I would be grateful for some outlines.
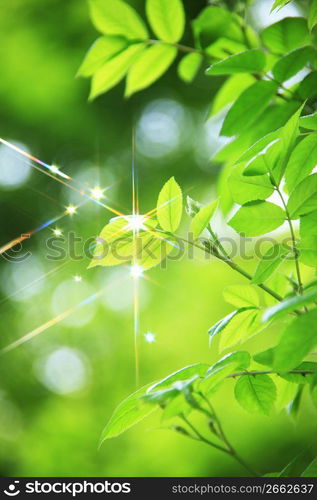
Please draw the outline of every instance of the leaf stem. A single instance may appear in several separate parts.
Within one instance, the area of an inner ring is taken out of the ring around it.
[[[198,440],[210,446],[226,453],[230,453],[228,449],[217,444],[209,440],[202,435],[187,418],[183,413],[181,416],[182,419],[194,433],[197,437]]]
[[[298,256],[298,252],[296,246],[296,239],[294,230],[291,218],[285,201],[282,193],[278,186],[276,186],[276,189],[280,197],[283,204],[285,210],[286,216],[290,230],[292,242],[292,248],[295,261],[296,275],[297,273],[298,288],[299,294],[303,294],[303,285],[301,276],[299,263]]]
[[[234,458],[253,476],[257,477],[260,475],[252,469],[238,454],[229,441],[224,432],[223,429],[222,425],[214,409],[207,397],[202,393],[200,393],[200,396],[204,399],[210,410],[217,425],[219,431],[220,437],[227,447],[228,449],[228,453]]]

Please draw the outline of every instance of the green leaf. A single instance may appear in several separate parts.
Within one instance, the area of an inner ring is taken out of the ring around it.
[[[263,175],[272,172],[276,167],[279,160],[281,154],[282,144],[280,139],[276,139],[265,146],[266,147],[250,160],[248,162],[242,174],[247,177]]]
[[[272,53],[283,54],[292,51],[292,50],[309,44],[311,40],[310,39],[309,32],[307,26],[306,19],[299,17],[287,17],[269,26],[263,30],[261,36],[264,44]]]
[[[269,348],[265,350],[254,355],[253,356],[254,361],[262,365],[268,366],[272,366],[273,365],[274,357],[274,350],[273,348]]]
[[[126,90],[125,95],[128,97],[134,93],[149,86],[164,74],[177,56],[177,48],[163,44],[158,44],[148,48],[142,53],[131,67],[128,73],[127,78]]]
[[[275,94],[278,87],[276,83],[271,81],[258,81],[245,90],[241,94],[230,109],[224,121],[221,131],[221,135],[228,136],[239,134],[255,121],[262,112],[267,106]]]
[[[206,372],[209,367],[209,365],[205,363],[195,363],[197,364],[190,365],[180,369],[173,373],[169,375],[160,381],[148,387],[147,392],[152,392],[150,391],[160,389],[171,386],[174,382],[186,380],[193,377],[197,375],[197,376],[201,377],[205,376]]]
[[[317,111],[314,113],[309,115],[303,116],[300,118],[300,122],[299,123],[301,127],[312,130],[317,130]]]
[[[219,350],[220,352],[235,345],[239,344],[246,341],[253,336],[263,329],[265,326],[260,320],[260,312],[255,309],[246,311],[237,316],[227,325],[219,339]]]
[[[317,94],[317,71],[311,71],[299,84],[299,85],[296,90],[297,95],[304,100],[314,98]]]
[[[297,384],[310,384],[312,383],[317,372],[317,363],[309,362],[302,362],[301,364],[295,367],[292,373],[283,373],[278,375],[290,383]],[[306,373],[304,376],[301,372],[305,371],[309,371],[312,373]],[[299,373],[293,373],[297,371]]]
[[[230,104],[239,97],[243,91],[255,82],[254,76],[247,74],[237,74],[228,78],[221,86],[213,100],[211,110],[209,116],[215,115],[216,114],[229,104]]]
[[[271,378],[267,375],[257,375],[255,376],[246,374],[239,378],[235,386],[235,396],[240,405],[247,411],[251,413],[258,412],[268,415],[273,407],[276,396],[276,387]]]
[[[317,458],[315,458],[308,466],[303,472],[301,475],[301,477],[317,477]],[[317,3],[316,5],[316,12],[317,10]],[[317,11],[316,13],[316,18],[317,16]],[[317,21],[317,19],[316,21],[315,24]]]
[[[162,228],[166,231],[171,232],[175,232],[180,224],[182,213],[183,204],[182,203],[182,192],[180,187],[172,176],[165,184],[159,194],[157,204],[157,218]]]
[[[317,0],[311,0],[308,15],[308,26],[310,30],[311,31],[317,23]]]
[[[292,219],[295,219],[302,215],[304,215],[317,209],[317,173],[311,175],[307,177],[297,185],[294,191],[292,192],[287,205],[288,211]]]
[[[109,1],[101,0],[90,0],[90,9],[92,21],[97,29],[101,32],[108,35],[123,35],[126,39],[140,40],[146,39],[149,37],[147,29],[143,21],[135,10],[129,4],[122,0],[113,0]]]
[[[254,305],[250,307],[244,307],[234,311],[230,313],[226,316],[213,325],[208,331],[208,332],[210,336],[210,340],[212,340],[214,336],[222,332],[236,316],[246,311],[255,310],[255,309]]]
[[[98,38],[91,47],[88,52],[83,62],[78,71],[79,76],[89,77],[99,69],[103,64],[126,48],[128,44],[126,39],[121,36],[103,36]]]
[[[177,69],[179,77],[186,83],[191,83],[197,74],[203,60],[203,56],[198,53],[189,53],[182,58],[179,64]]]
[[[185,15],[183,5],[181,0],[147,0],[146,7],[146,13],[151,26],[157,37],[162,40],[170,43],[174,43],[179,41],[183,34],[185,25]]]
[[[105,440],[119,435],[140,421],[148,415],[153,412],[155,408],[151,405],[146,404],[145,402],[141,401],[140,397],[145,394],[150,384],[149,384],[136,391],[120,403],[114,411],[109,421],[103,431],[101,437],[101,443]]]
[[[229,56],[229,57],[213,64],[206,70],[206,75],[223,75],[239,73],[255,73],[260,72],[265,68],[266,60],[264,52],[258,49],[253,49]]]
[[[249,285],[233,285],[225,288],[223,294],[226,301],[234,306],[239,308],[250,307],[259,307],[259,297],[257,292],[255,288]]]
[[[295,384],[290,383],[282,378],[277,376],[274,377],[274,382],[276,386],[277,392],[277,397],[275,403],[275,407],[277,411],[281,410],[286,407],[293,401],[296,396],[299,387]]]
[[[278,344],[275,349],[274,356],[274,369],[281,372],[290,370],[296,367],[303,359],[317,344],[317,310],[312,310],[300,316],[299,316],[286,327]]]
[[[270,202],[262,201],[257,202],[251,202],[241,207],[238,211],[228,223],[228,224],[239,233],[248,236],[256,236],[270,232],[282,225],[285,220],[285,212],[278,206]]]
[[[316,58],[316,51],[312,46],[307,46],[296,49],[285,55],[284,57],[280,58],[274,66],[272,70],[273,75],[276,80],[281,83],[289,79],[300,71],[309,62]]]
[[[235,351],[237,352],[230,353],[225,356],[209,368],[204,378],[199,385],[199,389],[205,393],[209,392],[219,385],[229,375],[238,371],[244,370],[248,368],[250,364],[250,356],[248,352],[244,351]]]
[[[139,43],[130,46],[119,54],[109,60],[94,73],[92,80],[92,85],[89,99],[91,100],[103,93],[107,92],[109,90],[122,80],[135,60],[144,49],[145,45],[143,43]]]
[[[301,295],[297,295],[293,297],[288,298],[269,308],[264,311],[263,318],[263,323],[283,316],[287,313],[291,312],[306,305],[313,303],[317,298],[317,289],[309,290]]]
[[[275,0],[271,10],[271,12],[278,8],[280,9],[290,2],[290,0]]]
[[[267,174],[261,175],[248,176],[244,175],[244,165],[237,165],[234,169],[228,180],[228,186],[231,192],[234,201],[242,205],[251,201],[260,200],[264,200],[272,195],[274,188]]]
[[[286,184],[289,191],[290,192],[313,170],[317,163],[317,134],[312,134],[305,137],[302,141],[297,144],[292,153],[285,172]]]
[[[217,200],[203,207],[199,211],[194,217],[190,226],[190,230],[193,234],[194,238],[198,237],[208,225],[214,214],[217,208],[218,204],[218,200]]]
[[[278,133],[278,137],[281,141],[281,149],[282,153],[273,169],[273,174],[275,182],[279,184],[284,174],[286,168],[295,143],[297,137],[299,133],[299,120],[301,112],[303,108],[304,103],[291,117]]]
[[[265,282],[273,273],[279,266],[283,261],[288,253],[291,250],[281,243],[277,243],[269,248],[263,256],[259,263],[257,267],[254,275],[250,283],[256,284],[260,284]]]
[[[300,261],[309,266],[317,267],[317,211],[314,211],[300,217],[300,238],[301,236],[299,252]]]

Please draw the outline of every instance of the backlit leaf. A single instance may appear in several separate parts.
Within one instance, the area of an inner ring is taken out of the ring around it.
[[[302,215],[304,215],[317,209],[317,173],[311,175],[307,177],[297,185],[294,191],[292,192],[287,205],[288,210],[291,218],[295,219]]]
[[[121,36],[112,35],[114,36],[103,36],[97,39],[89,50],[83,62],[78,71],[78,75],[86,77],[90,76],[94,73],[108,60],[125,49],[128,45],[127,40]]]
[[[133,7],[123,0],[113,0],[109,1],[101,0],[90,0],[90,10],[92,19],[97,29],[103,33],[109,35],[122,35],[126,38],[135,40],[148,38],[148,31],[143,21]]]
[[[264,254],[257,267],[254,275],[251,282],[255,284],[260,284],[265,282],[273,273],[279,266],[283,261],[286,256],[290,251],[290,249],[285,247],[282,243],[278,243],[274,245]]]
[[[246,410],[251,413],[258,412],[268,415],[273,407],[276,396],[276,387],[272,379],[267,375],[256,375],[256,376],[245,374],[247,375],[240,376],[235,386],[235,396],[240,405]]]
[[[203,207],[199,211],[194,217],[190,227],[190,231],[192,231],[194,238],[198,237],[208,225],[214,214],[217,208],[218,204],[218,200],[217,200]]]
[[[171,43],[178,42],[183,35],[185,23],[185,17],[183,5],[181,0],[147,0],[146,5],[146,13],[151,26],[154,32],[159,39]]]
[[[251,202],[241,207],[228,223],[229,225],[239,233],[248,236],[256,236],[270,232],[282,225],[285,220],[285,212],[278,206],[270,202],[262,201],[257,202]]]
[[[201,64],[203,60],[203,56],[198,53],[189,53],[182,58],[178,66],[178,75],[184,82],[188,83],[192,82],[200,68]]]
[[[230,56],[227,58],[215,63],[209,67],[206,71],[206,75],[222,75],[240,73],[255,73],[260,72],[264,69],[266,62],[265,55],[263,51],[257,49],[253,49]]]
[[[165,184],[159,194],[157,204],[157,218],[162,228],[166,231],[171,232],[175,232],[180,224],[182,213],[183,204],[182,201],[182,194],[181,189],[173,177],[171,177]]]

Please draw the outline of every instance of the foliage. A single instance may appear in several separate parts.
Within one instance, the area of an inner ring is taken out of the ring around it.
[[[78,73],[92,77],[91,99],[107,91],[126,76],[126,97],[152,84],[168,69],[179,54],[185,54],[178,64],[178,74],[186,82],[191,82],[202,64],[207,77],[228,76],[214,101],[212,113],[226,110],[220,135],[232,138],[215,157],[225,165],[226,181],[220,184],[219,199],[204,206],[192,199],[188,200],[187,212],[192,218],[190,229],[194,237],[193,241],[176,234],[181,222],[183,205],[181,189],[172,176],[159,193],[156,209],[146,216],[136,238],[135,233],[124,218],[112,220],[101,232],[100,238],[110,245],[119,244],[124,258],[115,260],[111,253],[95,262],[99,255],[98,245],[91,265],[112,265],[127,261],[136,262],[146,269],[160,263],[179,241],[208,253],[248,279],[250,284],[224,290],[224,298],[236,309],[209,329],[211,341],[218,339],[219,351],[238,346],[273,323],[282,331],[281,337],[266,351],[251,356],[247,350],[230,352],[211,366],[199,364],[184,368],[133,395],[118,407],[103,433],[103,439],[117,435],[136,423],[154,408],[161,409],[163,422],[178,418],[182,425],[172,426],[175,431],[213,446],[241,461],[226,437],[213,407],[213,397],[225,383],[233,383],[236,400],[248,412],[258,412],[268,415],[281,406],[296,414],[305,383],[316,401],[317,363],[310,361],[310,356],[317,344],[316,283],[303,282],[302,264],[317,268],[316,249],[317,173],[312,173],[317,161],[316,133],[317,115],[315,109],[316,87],[311,81],[316,82],[316,2],[311,2],[306,17],[285,18],[267,27],[260,34],[254,31],[237,12],[218,6],[207,6],[192,23],[193,47],[180,44],[185,28],[184,10],[181,0],[146,0],[146,15],[150,28],[134,9],[122,0],[90,0],[92,21],[102,35],[89,52]],[[249,274],[228,255],[213,227],[213,217],[218,205],[228,211],[232,205],[231,199],[239,206],[227,224],[242,236],[266,235],[286,223],[289,231],[289,244],[275,242],[260,260],[253,274]],[[188,418],[193,413],[200,413],[206,417],[207,427],[215,439],[211,442],[199,432]],[[145,246],[154,241],[155,250],[149,260],[139,250],[139,239]],[[282,290],[270,284],[278,268],[284,271]],[[267,308],[256,287],[274,300],[273,306]],[[305,77],[294,82],[290,79],[305,68]],[[300,224],[300,239],[295,235],[294,220]],[[271,9],[282,8],[287,2],[275,2]],[[286,261],[291,262],[295,276],[287,270]],[[290,389],[286,398],[281,396],[285,386]],[[149,28],[159,38],[154,40],[149,36]],[[266,370],[259,369],[258,364],[266,365]],[[165,250],[160,252],[163,241]]]

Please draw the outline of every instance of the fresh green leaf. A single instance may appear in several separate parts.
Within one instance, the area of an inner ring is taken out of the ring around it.
[[[254,355],[253,356],[254,361],[262,365],[268,366],[272,366],[273,365],[274,357],[274,350],[273,348],[269,348],[265,350]]]
[[[234,169],[228,180],[228,185],[234,201],[242,205],[251,201],[260,200],[264,200],[272,195],[274,188],[267,174],[248,176],[244,175],[244,165],[237,165]]]
[[[236,351],[228,354],[222,358],[208,369],[204,379],[200,382],[199,386],[199,390],[205,393],[208,393],[213,390],[221,384],[227,376],[238,371],[245,370],[249,367],[250,361],[250,356],[248,352],[244,351]]]
[[[263,30],[261,36],[264,44],[272,53],[283,54],[289,52],[295,49],[310,44],[310,38],[307,26],[306,19],[299,17],[287,17],[269,26]]]
[[[107,92],[109,90],[122,80],[135,60],[144,49],[145,45],[143,43],[139,43],[130,46],[109,60],[93,74],[91,92],[89,98],[91,100],[103,93]]]
[[[317,94],[317,71],[313,71],[309,73],[308,73],[304,79],[300,82],[296,90],[296,94],[301,98],[304,100],[314,98]]]
[[[146,5],[146,13],[151,26],[157,37],[165,42],[174,43],[179,41],[183,34],[185,25],[185,15],[183,5],[181,0],[147,0]]]
[[[259,298],[258,294],[256,290],[253,286],[247,285],[233,285],[225,288],[223,294],[226,301],[234,306],[239,308],[250,307],[259,307]]]
[[[303,108],[304,104],[291,116],[287,122],[280,130],[277,137],[281,140],[281,154],[276,164],[273,169],[273,176],[276,183],[279,184],[284,174],[286,168],[296,140],[298,136],[299,132],[299,120],[301,112]]]
[[[285,172],[286,182],[289,193],[312,171],[317,164],[317,134],[312,134],[305,137],[302,141],[297,144],[292,153]]]
[[[211,116],[216,114],[229,104],[230,104],[239,97],[244,90],[249,87],[255,82],[255,78],[251,75],[247,74],[235,74],[227,79],[221,86],[213,100],[210,115]]]
[[[213,64],[206,70],[206,75],[223,75],[239,73],[255,73],[260,72],[265,68],[266,60],[264,52],[258,49],[253,49],[229,56],[229,57]]]
[[[296,384],[310,384],[312,383],[317,372],[317,363],[309,362],[302,362],[300,365],[296,366],[292,372],[288,372],[279,374],[280,377],[291,383]],[[303,374],[303,372],[312,372],[310,373]]]
[[[288,211],[292,219],[295,219],[302,215],[304,215],[317,209],[317,173],[311,175],[307,177],[297,185],[294,191],[292,192],[287,205]]]
[[[109,421],[103,431],[101,437],[101,443],[105,440],[119,435],[140,421],[148,415],[153,412],[155,408],[151,405],[146,404],[145,402],[141,401],[140,397],[146,393],[146,391],[150,385],[146,385],[132,394],[120,403],[114,411]]]
[[[290,2],[290,0],[275,0],[271,10],[271,12],[278,8],[280,9]]]
[[[205,376],[206,372],[209,367],[209,365],[205,363],[198,363],[185,367],[169,375],[160,381],[148,387],[147,392],[152,392],[150,391],[160,389],[171,386],[174,382],[186,380],[193,377],[197,375],[197,376],[201,377]]]
[[[241,94],[230,109],[224,121],[221,131],[221,135],[228,136],[232,136],[240,133],[255,121],[262,112],[267,106],[275,94],[278,88],[276,83],[271,81],[262,81],[262,80],[255,83],[245,90]]]
[[[114,35],[112,36],[103,36],[98,38],[91,47],[88,52],[83,62],[78,71],[78,75],[86,77],[92,76],[103,64],[116,55],[122,51],[127,48],[128,44],[126,39],[121,36]]]
[[[274,368],[278,371],[288,371],[296,367],[303,359],[317,344],[317,310],[311,310],[309,312],[299,316],[286,327],[278,344],[275,349],[274,356]]]
[[[137,40],[147,39],[149,35],[146,27],[143,21],[135,10],[129,4],[122,0],[113,0],[109,1],[101,0],[90,0],[90,7],[91,17],[97,29],[101,32],[107,35],[121,35],[128,39]]]
[[[273,273],[279,266],[283,261],[289,252],[291,250],[280,243],[274,245],[264,254],[257,267],[254,275],[251,282],[254,284],[260,284],[265,282]]]
[[[177,56],[177,50],[175,47],[163,44],[158,44],[148,48],[142,53],[131,67],[128,73],[127,78],[126,90],[125,95],[129,97],[136,92],[148,87],[164,74]]]
[[[157,205],[157,218],[162,228],[166,231],[171,232],[175,232],[180,224],[182,213],[183,204],[182,203],[182,193],[181,189],[173,177],[171,177],[165,184],[159,194]]]
[[[264,149],[257,154],[250,160],[248,162],[242,174],[247,177],[252,176],[258,176],[270,173],[275,169],[279,160],[281,154],[282,144],[280,139],[276,139],[268,144]]]
[[[262,201],[257,202],[251,202],[241,207],[238,211],[228,223],[229,225],[239,233],[248,236],[256,236],[270,232],[282,225],[285,220],[285,212],[278,206],[270,202]]]
[[[317,0],[311,0],[309,8],[308,17],[308,26],[311,31],[317,23]]]
[[[317,289],[313,289],[307,291],[301,295],[297,295],[293,297],[288,298],[269,308],[264,312],[263,317],[263,322],[266,322],[284,316],[285,314],[312,303],[317,299]]]
[[[286,380],[278,376],[274,376],[274,381],[277,391],[277,396],[275,402],[275,407],[277,411],[281,410],[286,407],[293,401],[296,396],[299,387],[295,384],[290,383]]]
[[[299,253],[300,261],[309,266],[317,267],[317,211],[314,211],[300,217],[300,244]]]
[[[193,218],[190,228],[190,230],[193,234],[194,238],[198,237],[208,225],[214,214],[217,208],[218,204],[218,200],[217,200],[201,208],[197,214]]]
[[[239,378],[235,386],[235,396],[240,405],[250,413],[259,412],[263,413],[268,416],[274,404],[276,397],[276,387],[272,379],[267,375],[251,375],[245,374]]]
[[[309,62],[316,58],[316,50],[310,46],[306,46],[294,50],[284,56],[277,61],[272,70],[273,75],[276,80],[281,83],[289,79],[300,71]]]
[[[178,66],[178,75],[183,81],[187,83],[191,83],[197,74],[203,60],[203,56],[198,53],[189,53],[182,58]]]
[[[208,331],[208,332],[210,336],[210,340],[212,340],[214,336],[222,332],[236,316],[247,311],[253,310],[254,312],[255,308],[254,306],[249,306],[251,307],[244,307],[234,311],[230,313],[226,316],[213,325]],[[244,315],[248,317],[250,316],[246,315]],[[243,322],[244,320],[246,318],[243,318]]]
[[[299,121],[300,126],[306,129],[315,130],[317,130],[317,110],[316,112],[309,115],[303,116],[300,119],[300,123]]]
[[[227,325],[219,339],[219,352],[246,341],[263,329],[266,326],[260,321],[261,315],[259,311],[255,309],[246,311],[237,316]]]

